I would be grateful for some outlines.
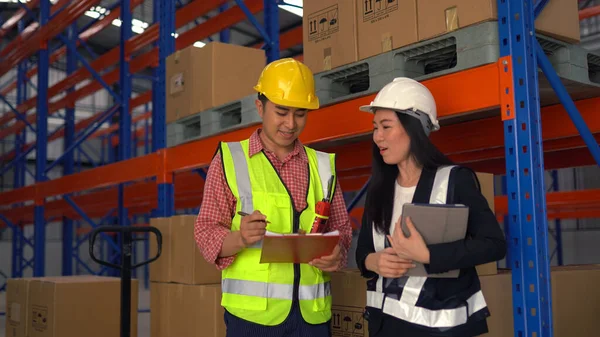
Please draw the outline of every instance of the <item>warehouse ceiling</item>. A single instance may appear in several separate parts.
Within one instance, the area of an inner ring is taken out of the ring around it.
[[[115,20],[112,25],[91,37],[87,42],[88,48],[80,48],[80,52],[91,60],[105,53],[119,45],[120,35],[119,21]],[[250,46],[264,41],[262,36],[248,19],[230,28],[230,42],[240,45]],[[145,0],[142,4],[134,9],[132,27],[134,34],[140,34],[153,23],[153,0]],[[285,31],[302,25],[301,9],[288,6],[280,6],[279,13],[280,30]],[[107,15],[109,10],[119,5],[120,1],[110,0],[101,0],[99,5],[92,8],[84,16],[77,20],[78,27],[85,27],[103,15]],[[0,22],[7,20],[21,7],[15,0],[0,0]],[[219,14],[219,10],[217,9],[189,24],[184,26],[177,30],[177,34],[181,34],[194,27]],[[151,89],[151,83],[147,80],[136,79],[134,81],[134,91],[141,92]],[[302,53],[302,46],[297,46],[288,50],[280,52],[282,57],[298,55]],[[208,39],[200,41],[195,45],[207,43],[211,40],[219,41],[219,34],[215,34]],[[177,8],[184,6],[194,0],[175,0]],[[67,69],[64,60],[53,65],[57,69]],[[17,30],[13,30],[10,34],[5,37],[5,41],[14,38]],[[288,3],[301,5],[303,0],[284,0]],[[264,18],[261,12],[255,15],[258,22],[263,23]],[[236,6],[235,1],[228,2],[229,7]],[[150,70],[145,70],[145,74],[150,76]],[[37,15],[38,11],[34,9],[33,14]],[[29,17],[29,22],[34,21]]]
[[[116,19],[111,26],[91,37],[88,43],[88,49],[80,51],[87,57],[92,60],[119,45],[119,23]],[[581,46],[592,51],[600,53],[600,17],[593,17],[581,21]],[[230,28],[230,41],[236,44],[250,46],[263,41],[261,35],[248,19]],[[145,0],[142,4],[134,9],[133,16],[133,26],[134,34],[140,34],[151,25],[153,18],[153,0]],[[120,5],[118,0],[101,0],[99,5],[91,9],[81,18],[77,22],[78,27],[84,27],[100,17],[113,7]],[[298,14],[298,8],[280,6],[279,14],[281,32],[302,25],[301,10]],[[21,6],[14,0],[0,0],[0,22],[7,20]],[[196,21],[178,29],[176,33],[181,34],[197,25],[219,14],[219,10],[215,10],[202,17],[199,17]],[[150,89],[151,85],[148,80],[142,80],[135,78],[134,83],[134,90],[139,93]],[[281,53],[282,57],[298,55],[302,53],[302,46],[297,46]],[[600,0],[579,0],[580,8],[600,5]],[[178,9],[194,0],[174,0]],[[281,1],[298,5],[302,5],[302,0],[279,0]],[[52,66],[59,69],[65,69],[64,61]],[[13,38],[16,33],[14,29],[6,38],[4,42]],[[260,13],[255,16],[259,22],[263,24],[263,15]],[[218,42],[219,34],[216,34],[210,38]],[[236,6],[233,0],[227,5],[231,7]],[[211,41],[206,39],[196,43],[201,44]],[[145,74],[150,76],[150,71],[146,70]],[[37,16],[37,9],[33,14]]]

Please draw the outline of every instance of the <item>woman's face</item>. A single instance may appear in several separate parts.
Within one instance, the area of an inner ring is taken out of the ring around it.
[[[373,140],[378,147],[385,163],[389,165],[396,165],[409,159],[410,142],[410,138],[401,124],[395,111],[387,109],[379,109],[376,110],[373,122],[374,127]]]

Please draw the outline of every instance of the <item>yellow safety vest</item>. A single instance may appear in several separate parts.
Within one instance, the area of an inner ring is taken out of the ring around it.
[[[261,247],[260,242],[239,252],[231,265],[222,271],[222,306],[231,313],[236,316],[261,325],[270,326],[282,323],[287,317],[292,305],[294,282],[294,265],[290,263],[260,263]],[[262,152],[249,157],[249,139],[239,142],[221,143],[220,150],[227,182],[237,201],[236,208],[236,214],[232,220],[231,231],[240,230],[241,218],[237,212],[242,211],[250,213],[257,209],[266,215],[270,222],[267,227],[269,231],[279,233],[293,233],[294,211],[292,198],[270,161]],[[331,317],[330,275],[307,264],[300,264],[300,276],[298,296],[302,316],[308,323],[315,324],[327,322]],[[309,183],[307,197],[308,206],[299,216],[299,228],[309,232],[315,217],[315,204],[322,199],[326,193],[328,179],[335,174],[335,156],[305,147],[309,163]]]

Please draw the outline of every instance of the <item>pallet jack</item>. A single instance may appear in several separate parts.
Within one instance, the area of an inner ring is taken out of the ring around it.
[[[91,258],[96,262],[102,265],[118,269],[121,273],[121,284],[120,337],[131,337],[131,288],[132,270],[153,262],[161,256],[162,240],[161,231],[154,227],[149,226],[145,227],[121,226],[109,225],[111,226],[100,226],[93,229],[89,237],[89,253]],[[119,265],[101,260],[94,254],[94,244],[98,235],[104,234],[103,233],[121,233],[121,264]],[[155,233],[157,242],[157,252],[155,257],[137,264],[132,264],[132,245],[134,240],[132,239],[133,233]]]

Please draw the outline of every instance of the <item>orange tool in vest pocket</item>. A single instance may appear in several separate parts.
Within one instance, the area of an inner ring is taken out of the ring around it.
[[[316,215],[311,229],[311,233],[322,233],[325,231],[330,214],[330,210],[331,202],[330,198],[331,192],[333,188],[334,176],[332,175],[329,180],[328,185],[327,193],[322,201],[317,202],[315,206],[315,211]]]

